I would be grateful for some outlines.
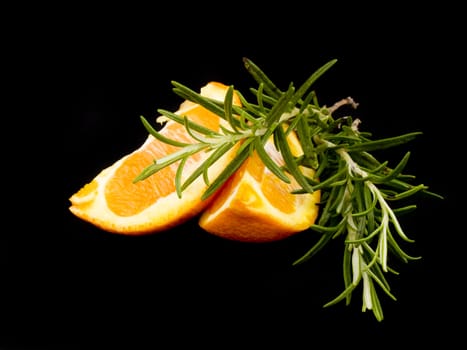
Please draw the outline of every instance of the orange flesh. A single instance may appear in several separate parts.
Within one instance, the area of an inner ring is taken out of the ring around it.
[[[84,197],[90,194],[96,190],[98,185],[98,183],[94,180],[89,183],[84,185],[77,193],[76,196],[80,197]]]
[[[279,210],[285,213],[292,213],[295,209],[294,203],[297,196],[290,193],[293,189],[297,187],[296,183],[293,181],[289,184],[286,183],[279,179],[271,172],[266,167],[256,152],[247,160],[247,161],[244,165],[248,172],[260,185],[261,191],[270,203]],[[267,145],[266,147],[271,157],[280,165],[282,165],[282,159],[279,154],[273,146]]]
[[[109,209],[119,216],[132,216],[142,211],[155,203],[160,198],[165,197],[175,192],[175,186],[174,179],[179,162],[175,163],[170,166],[163,169],[142,181],[135,183],[133,181],[146,167],[153,163],[153,161],[178,150],[178,148],[155,139],[142,150],[136,152],[126,159],[116,171],[114,175],[109,181],[105,189],[105,196]],[[198,106],[186,112],[190,119],[198,123],[215,131],[219,130],[219,118],[202,107]],[[188,143],[195,141],[187,134],[183,125],[172,122],[165,125],[161,132],[172,139]],[[190,164],[195,164],[200,158],[201,154],[196,154],[191,156],[185,167],[185,171],[190,171]]]

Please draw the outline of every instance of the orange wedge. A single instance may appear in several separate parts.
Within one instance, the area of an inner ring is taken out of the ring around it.
[[[320,192],[316,191],[311,194],[293,194],[292,191],[301,188],[293,177],[289,176],[290,183],[286,183],[280,179],[267,168],[257,154],[253,153],[232,176],[224,186],[216,195],[214,202],[208,206],[201,216],[199,222],[200,227],[212,234],[232,240],[248,242],[264,242],[280,240],[307,229],[315,222],[318,214],[318,203],[320,199]],[[289,133],[288,142],[294,157],[303,154],[299,141],[294,133]],[[280,166],[284,163],[281,154],[277,151],[271,138],[266,145],[266,151]],[[315,173],[309,168],[301,168],[306,176],[312,177]]]
[[[102,171],[91,181],[70,197],[71,206],[69,208],[74,215],[108,232],[136,235],[151,233],[169,229],[199,214],[212,200],[212,196],[203,201],[201,197],[207,187],[201,176],[185,189],[181,198],[177,196],[174,179],[179,162],[174,164],[135,184],[132,180],[154,161],[180,149],[164,143],[149,135],[145,142],[136,150],[124,156],[112,165]],[[197,123],[216,131],[220,129],[221,118],[195,103],[184,100],[176,113],[185,116]],[[169,119],[160,131],[166,137],[183,142],[194,142],[183,126]],[[201,89],[201,95],[223,101],[228,88],[225,84],[210,82]],[[210,154],[207,152],[201,152],[190,157],[184,168],[182,179],[186,179]],[[233,148],[210,167],[209,176],[211,181],[222,171],[235,154]],[[234,94],[233,104],[241,105],[238,96]]]

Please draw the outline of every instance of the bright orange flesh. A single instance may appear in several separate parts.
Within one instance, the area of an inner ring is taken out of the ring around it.
[[[321,192],[317,191],[312,194],[293,194],[292,191],[300,188],[296,181],[290,176],[291,183],[286,183],[280,179],[266,168],[258,155],[254,153],[232,177],[216,196],[215,200],[202,214],[199,221],[200,226],[205,230],[215,235],[229,239],[248,242],[264,242],[280,240],[309,228],[314,222],[318,214],[318,204]],[[280,164],[284,161],[275,148],[272,139],[266,145],[267,153]],[[302,151],[294,134],[290,134],[289,143],[296,154]],[[310,169],[303,168],[303,172],[312,177],[313,173]]]
[[[156,232],[168,229],[198,214],[209,204],[212,199],[202,201],[201,196],[207,187],[201,178],[189,186],[183,193],[182,198],[178,198],[175,189],[174,179],[178,163],[163,169],[155,174],[140,182],[132,183],[136,176],[155,160],[173,152],[179,149],[162,142],[149,135],[145,143],[132,153],[125,156],[109,167],[101,171],[92,181],[70,197],[71,205],[69,209],[76,216],[97,226],[106,231],[125,234],[143,234]],[[202,107],[186,100],[180,107],[177,113],[215,131],[219,130],[220,118]],[[195,142],[185,131],[184,126],[169,120],[160,131],[169,138],[184,142]],[[205,96],[221,100],[223,99],[228,87],[220,83],[211,82],[201,89],[201,93]],[[185,166],[182,178],[188,177],[210,154],[202,152],[191,157]],[[213,165],[209,173],[211,181],[218,175],[233,156],[234,149]],[[240,105],[238,97],[234,94],[234,103]]]

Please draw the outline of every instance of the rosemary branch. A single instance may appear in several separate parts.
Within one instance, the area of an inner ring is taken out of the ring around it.
[[[242,108],[233,104],[234,86],[229,86],[224,103],[210,99],[175,81],[173,91],[182,98],[197,103],[226,120],[230,128],[223,128],[218,132],[203,127],[182,116],[160,109],[159,113],[166,118],[182,124],[196,142],[185,144],[166,138],[150,125],[145,118],[141,117],[144,126],[150,134],[162,141],[180,147],[178,151],[155,161],[145,169],[134,181],[141,181],[167,166],[180,161],[175,180],[178,196],[194,181],[202,175],[208,187],[202,198],[210,197],[241,165],[253,151],[257,151],[263,162],[276,176],[284,181],[290,181],[285,172],[291,173],[302,188],[295,193],[322,191],[318,221],[310,227],[311,231],[321,234],[320,240],[292,264],[301,264],[308,260],[336,237],[344,236],[343,272],[345,289],[336,297],[323,306],[327,307],[343,300],[349,305],[354,290],[362,284],[362,311],[371,310],[378,321],[384,320],[383,312],[377,292],[377,285],[387,296],[395,300],[386,277],[387,273],[397,273],[389,265],[389,254],[393,255],[404,262],[421,258],[409,255],[401,247],[400,242],[414,242],[404,232],[397,216],[413,210],[417,207],[413,204],[394,208],[394,203],[420,192],[439,198],[443,197],[428,190],[428,185],[409,183],[415,177],[403,173],[410,155],[409,151],[394,168],[389,167],[388,162],[380,162],[371,152],[404,144],[416,138],[422,132],[414,132],[394,137],[373,140],[371,133],[359,131],[360,120],[347,116],[335,118],[334,113],[343,106],[347,105],[356,108],[358,104],[350,97],[340,100],[329,108],[318,103],[316,92],[312,88],[314,82],[336,63],[335,59],[328,62],[313,73],[297,90],[292,82],[285,91],[280,90],[264,72],[249,59],[243,58],[245,68],[258,84],[257,88],[250,89],[256,100],[250,101],[239,91],[235,91],[242,101]],[[237,144],[241,144],[234,158],[216,179],[210,182],[207,176],[208,170],[219,158]],[[181,176],[186,159],[198,152],[210,152],[208,157],[191,176],[182,181]],[[274,136],[275,144],[283,157],[285,166],[279,166],[268,154],[263,147],[270,136]],[[294,157],[286,140],[287,132],[296,131],[304,153],[299,157]],[[312,168],[315,172],[314,178],[305,177],[303,168]]]

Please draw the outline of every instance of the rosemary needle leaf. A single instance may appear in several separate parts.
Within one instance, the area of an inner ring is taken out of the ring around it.
[[[149,133],[157,139],[165,143],[178,147],[184,147],[189,145],[190,144],[181,142],[168,138],[164,136],[153,128],[147,120],[142,116],[140,118],[144,126]]]
[[[191,129],[197,132],[205,135],[210,136],[220,135],[220,134],[211,129],[205,127],[199,124],[193,122],[189,120],[189,119],[182,115],[178,115],[172,112],[161,109],[158,109],[158,112],[162,115],[170,119],[175,121],[180,124],[184,125],[187,123],[190,128]]]
[[[233,131],[238,133],[237,125],[237,121],[235,120],[234,119],[232,111],[233,99],[233,94],[234,90],[233,86],[230,86],[227,91],[224,100],[224,111],[227,122],[229,123],[233,130]]]
[[[369,168],[362,166],[360,167],[372,175],[376,175],[375,178],[378,176],[382,177],[381,176],[380,174],[385,174],[390,170],[388,167],[388,161],[385,161],[385,162],[377,164],[374,168]],[[352,158],[356,159],[360,158],[358,156],[356,157],[354,153]],[[358,163],[360,162],[356,160],[357,164]],[[383,178],[382,181],[384,181]]]
[[[155,161],[150,165],[145,168],[133,181],[133,183],[144,180],[145,179],[162,169],[170,165],[179,161],[184,158],[192,155],[210,146],[206,144],[191,144],[187,146],[156,161]]]
[[[343,259],[343,271],[344,289],[346,289],[350,286],[355,286],[352,282],[354,278],[352,274],[352,254],[351,250],[346,247],[344,248]],[[346,293],[348,294],[344,294],[346,302],[346,305],[350,305],[351,299],[352,294],[350,293]]]
[[[398,193],[392,196],[385,196],[385,199],[390,200],[399,200],[413,195],[417,192],[425,190],[428,187],[424,186],[426,185],[420,184],[416,186],[413,186],[409,189],[403,192]]]
[[[312,143],[311,131],[307,124],[307,122],[303,114],[301,114],[296,117],[296,128],[298,136],[301,142],[302,148],[306,159],[310,162],[313,169],[317,169],[319,165],[313,142]]]
[[[204,200],[206,199],[216,192],[216,190],[224,184],[230,177],[243,163],[250,155],[250,151],[248,148],[244,148],[224,169],[221,173],[210,185],[207,190],[203,193],[202,198]]]
[[[200,135],[196,135],[194,131],[195,130],[192,130],[190,126],[189,120],[185,115],[184,117],[184,124],[186,132],[190,135],[192,139],[199,142],[200,143],[204,143],[208,144],[209,142],[210,141],[206,139],[208,138],[204,138]]]
[[[361,180],[370,180],[376,184],[382,184],[387,183],[394,179],[398,177],[404,169],[408,161],[411,152],[407,152],[403,158],[394,169],[389,169],[387,166],[387,162],[382,163],[377,169],[370,170],[370,173],[368,177]],[[389,171],[387,174],[380,175],[379,172],[386,172]]]
[[[186,157],[181,160],[176,172],[175,179],[175,185],[176,191],[178,198],[181,198],[182,196],[182,185],[181,187],[182,181],[182,176],[184,167],[188,158],[189,157]]]
[[[283,181],[287,183],[291,182],[289,178],[284,172],[278,164],[273,160],[271,158],[268,154],[264,148],[264,146],[260,138],[256,138],[255,143],[255,151],[256,149],[258,155],[263,162],[266,167],[274,174]]]
[[[282,155],[288,170],[297,181],[298,183],[306,192],[313,193],[314,189],[310,184],[299,168],[291,151],[288,145],[285,135],[284,131],[281,127],[275,129],[275,139],[277,140],[277,144]]]
[[[347,286],[344,291],[340,293],[337,297],[322,306],[325,308],[330,306],[336,304],[342,300],[350,296],[352,292],[355,288],[355,284],[351,284]]]
[[[272,97],[279,98],[282,92],[256,64],[250,59],[244,57],[243,62],[246,69],[250,74],[259,84],[264,83],[264,90],[269,93]]]
[[[422,257],[418,257],[412,256],[404,252],[391,234],[389,234],[388,237],[388,241],[390,245],[390,247],[396,254],[395,255],[405,262],[409,260],[417,260],[421,258]]]
[[[270,111],[265,120],[266,126],[273,130],[276,125],[277,125],[279,121],[281,116],[286,112],[290,105],[289,104],[291,98],[295,90],[291,83],[286,93],[283,93],[276,103]]]
[[[417,207],[417,205],[413,204],[412,205],[408,205],[403,207],[397,208],[393,208],[393,212],[399,216],[401,216],[410,212],[413,212]]]
[[[340,183],[337,181],[342,181],[345,174],[347,170],[344,167],[334,174],[333,174],[324,180],[312,186],[314,191],[321,189],[325,189],[328,187],[337,187],[336,184]]]
[[[228,142],[223,144],[214,150],[214,151],[205,161],[202,165],[201,167],[203,170],[203,177],[206,184],[209,185],[210,181],[208,176],[208,172],[211,165],[212,165],[220,158],[231,149],[234,145],[233,143],[228,143]]]
[[[422,134],[422,132],[413,132],[402,135],[388,138],[387,138],[359,143],[346,147],[347,152],[360,152],[364,151],[368,152],[371,151],[380,150],[402,144],[410,141],[418,136]]]
[[[263,96],[264,84],[262,81],[259,85],[259,87],[256,93],[257,99],[258,111],[264,115],[268,114],[267,113],[263,103]]]
[[[237,91],[237,95],[238,95],[243,106],[243,108],[235,105],[232,106],[234,112],[240,116],[240,122],[243,122],[242,127],[244,129],[249,129],[246,123],[247,121],[254,124],[259,120],[253,115],[258,115],[260,118],[266,115],[260,111],[255,105],[247,101],[241,92]]]
[[[277,100],[283,93],[276,98],[267,95],[263,93],[264,88],[263,88],[261,83],[258,89],[252,88],[250,88],[250,91],[253,95],[258,96],[258,94],[261,94],[261,105],[255,105],[249,104],[249,107],[254,107],[259,113],[259,115],[262,111],[261,109],[267,105],[272,106],[276,104]],[[257,96],[257,100],[258,102],[258,98]]]
[[[298,259],[293,262],[293,265],[297,265],[305,262],[311,258],[313,256],[319,251],[326,246],[328,242],[332,239],[332,234],[323,234],[320,238],[318,242],[310,249],[303,255]]]
[[[181,186],[181,190],[184,190],[200,176],[203,175],[204,182],[208,185],[210,184],[208,173],[209,167],[219,159],[223,155],[234,145],[227,143],[215,149],[209,157],[196,169],[191,173],[189,177],[185,180]]]
[[[217,115],[225,119],[225,115],[224,110],[215,100],[205,97],[182,84],[172,80],[172,85],[176,86],[173,91],[182,98],[191,101],[200,105]]]
[[[332,66],[337,62],[337,59],[333,59],[325,64],[317,70],[302,84],[293,97],[290,104],[294,105],[305,95],[314,82],[326,72]]]

